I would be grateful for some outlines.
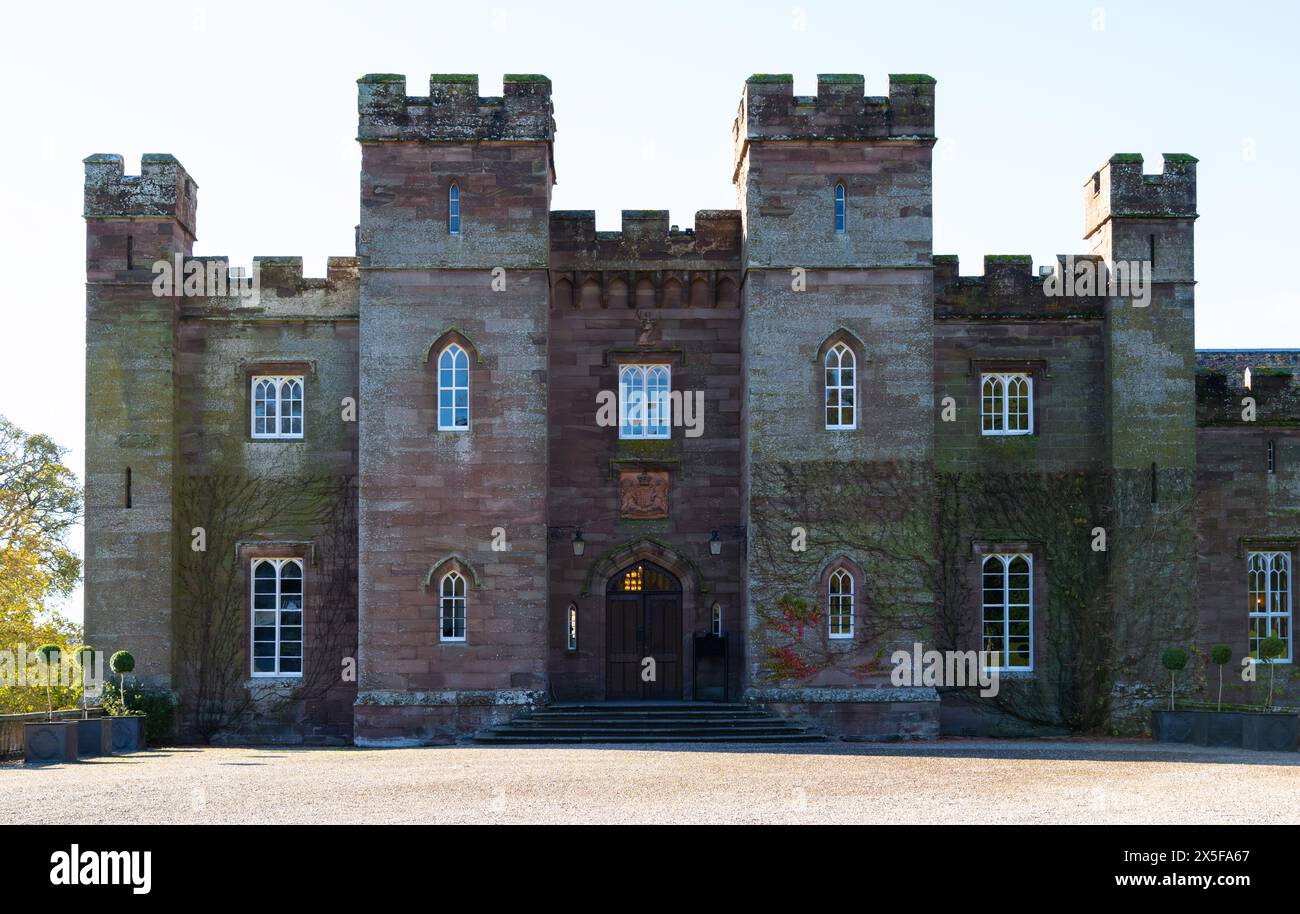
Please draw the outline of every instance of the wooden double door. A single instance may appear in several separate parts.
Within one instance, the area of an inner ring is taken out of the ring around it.
[[[670,572],[649,562],[638,562],[611,578],[606,594],[606,700],[680,700],[682,696],[682,593],[680,583]]]

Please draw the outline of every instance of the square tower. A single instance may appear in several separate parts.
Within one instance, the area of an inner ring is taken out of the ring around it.
[[[359,140],[362,145],[360,255],[361,299],[359,428],[361,502],[359,532],[360,690],[355,720],[358,742],[435,741],[472,730],[542,697],[546,686],[547,578],[546,555],[548,253],[553,124],[550,81],[540,76],[506,75],[503,97],[479,97],[476,75],[434,75],[427,96],[408,97],[403,77],[379,74],[359,80]]]

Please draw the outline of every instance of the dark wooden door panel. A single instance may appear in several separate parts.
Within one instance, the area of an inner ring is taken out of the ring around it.
[[[606,700],[659,699],[680,699],[682,695],[682,599],[680,584],[672,574],[650,562],[638,562],[612,577],[607,588]],[[650,681],[643,681],[643,660],[648,657],[655,659],[655,678]]]
[[[641,694],[639,673],[641,659],[644,655],[641,650],[639,632],[641,626],[642,602],[640,595],[607,597],[607,645],[606,652],[607,668],[606,699],[611,700],[627,700],[639,698]]]
[[[655,658],[656,672],[656,681],[645,683],[646,698],[677,699],[681,697],[681,598],[679,594],[665,595],[647,595],[645,607],[645,655]]]

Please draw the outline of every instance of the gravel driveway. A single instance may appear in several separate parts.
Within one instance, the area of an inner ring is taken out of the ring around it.
[[[921,743],[751,747],[457,747],[383,750],[184,747],[39,769],[0,765],[0,820],[60,823],[805,823],[1052,823],[1300,823],[1300,754],[1215,750],[1132,741],[944,741]]]

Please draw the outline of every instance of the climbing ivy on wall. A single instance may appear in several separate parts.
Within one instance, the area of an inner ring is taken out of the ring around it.
[[[1185,629],[1195,600],[1188,579],[1190,494],[1153,501],[1148,474],[1121,472],[1032,473],[934,472],[918,464],[891,462],[781,462],[755,467],[751,479],[754,515],[763,519],[752,532],[754,564],[751,574],[759,631],[754,650],[761,674],[771,683],[799,684],[832,670],[865,682],[889,672],[889,654],[918,640],[929,650],[970,650],[979,648],[981,604],[978,546],[1016,545],[1034,554],[1036,577],[1045,577],[1047,594],[1035,593],[1035,669],[1029,676],[1002,676],[998,695],[984,700],[1003,713],[1028,723],[1087,732],[1106,725],[1117,681],[1152,677],[1153,658]],[[828,640],[819,587],[826,565],[841,555],[863,569],[857,608],[860,627],[852,640]],[[807,550],[792,549],[791,530],[806,530]],[[1191,487],[1175,483],[1163,485],[1172,494],[1190,493]],[[1110,565],[1116,549],[1124,555],[1119,575]]]
[[[221,732],[236,729],[253,710],[273,716],[294,704],[320,697],[339,680],[341,658],[355,654],[357,497],[355,480],[349,476],[295,477],[270,473],[258,476],[214,474],[181,477],[176,486],[175,511],[177,522],[173,588],[176,667],[181,701],[179,715],[186,731],[206,742]],[[307,577],[315,579],[309,590],[317,605],[307,607],[303,676],[268,699],[249,690],[249,598],[246,562],[240,557],[240,546],[278,540],[312,543],[305,556]]]

